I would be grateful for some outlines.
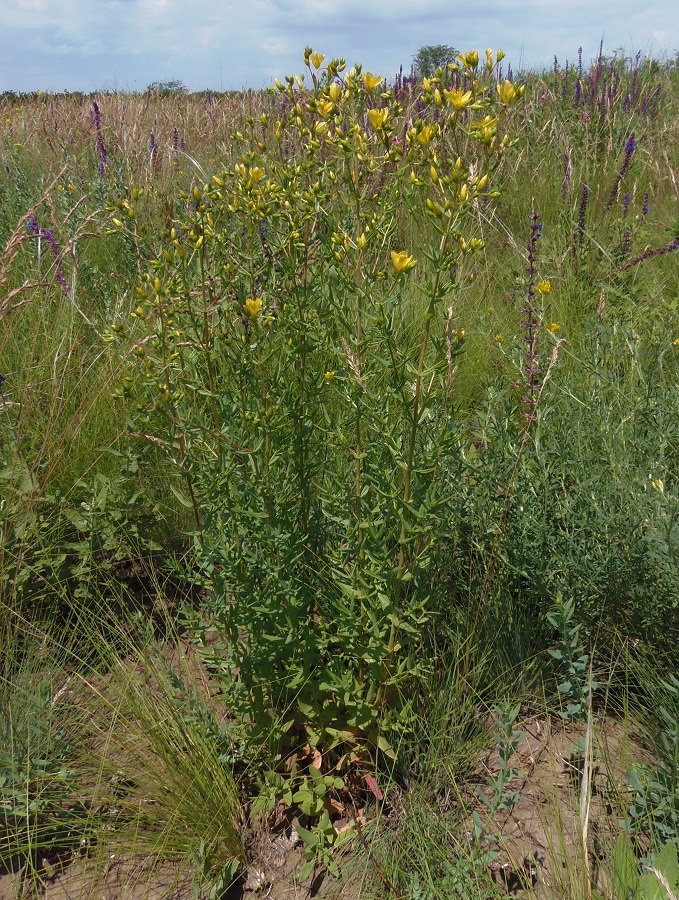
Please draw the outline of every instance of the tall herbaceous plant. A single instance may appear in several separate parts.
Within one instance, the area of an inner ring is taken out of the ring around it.
[[[474,255],[484,244],[474,234],[481,212],[496,195],[491,178],[510,142],[502,127],[503,116],[524,91],[497,76],[502,51],[481,65],[476,51],[458,57],[459,64],[423,81],[420,95],[404,103],[378,76],[306,50],[307,77],[291,77],[274,87],[276,114],[263,114],[234,136],[242,151],[237,166],[206,178],[184,199],[185,211],[164,234],[164,244],[139,294],[142,417],[144,432],[167,453],[176,492],[191,510],[199,569],[205,579],[207,602],[196,629],[218,629],[213,658],[234,713],[250,730],[266,729],[279,753],[297,745],[391,754],[395,736],[408,727],[410,702],[426,667],[426,630],[437,609],[434,557],[458,478],[452,385],[463,336],[456,323],[455,294],[472,272]]]

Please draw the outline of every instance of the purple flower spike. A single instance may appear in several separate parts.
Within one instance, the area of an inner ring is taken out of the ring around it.
[[[586,218],[586,212],[590,194],[590,189],[588,183],[583,183],[582,189],[581,200],[579,205],[577,227],[574,237],[575,245],[580,248],[582,247],[585,232]]]
[[[97,135],[98,172],[101,178],[104,175],[107,161],[107,152],[103,137],[102,126],[102,121],[99,106],[95,100],[93,103],[93,119]]]
[[[537,350],[537,340],[539,328],[535,304],[537,272],[536,259],[536,247],[542,232],[542,226],[539,222],[539,214],[535,213],[530,216],[531,225],[530,236],[527,250],[528,264],[526,271],[528,278],[526,301],[522,311],[525,319],[521,326],[527,332],[523,340],[526,347],[523,359],[523,371],[526,377],[524,384],[525,394],[522,401],[526,409],[524,420],[529,423],[536,419],[536,409],[538,392],[540,387],[539,377],[541,373]]]
[[[64,273],[62,262],[63,255],[54,236],[52,229],[45,229],[40,227],[36,219],[31,217],[28,222],[28,228],[30,233],[35,235],[39,239],[44,240],[50,248],[54,259],[55,280],[59,285],[65,297],[70,298],[70,289]]]
[[[631,158],[635,151],[637,146],[635,132],[632,132],[629,137],[625,145],[625,156],[621,167],[617,175],[606,205],[604,212],[609,211],[617,197],[620,185],[630,166]]]
[[[631,199],[631,193],[623,193],[622,198],[623,205],[622,218],[626,219],[628,215],[630,201]]]

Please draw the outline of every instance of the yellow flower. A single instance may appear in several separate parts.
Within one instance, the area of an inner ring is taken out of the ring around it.
[[[245,309],[250,317],[255,318],[259,315],[262,307],[262,300],[259,298],[248,298],[245,302]]]
[[[363,75],[363,80],[366,90],[371,91],[382,83],[383,78],[375,75],[369,72],[368,72]]]
[[[458,341],[462,341],[464,339],[465,335],[465,331],[463,328],[459,328],[456,335]]]
[[[322,118],[326,119],[332,110],[334,105],[332,101],[322,101],[324,100],[318,102],[318,110]]]
[[[407,253],[408,252],[404,250],[399,252],[391,251],[391,256],[392,264],[398,276],[410,270],[417,264],[417,260],[412,256]]]
[[[335,375],[335,370],[326,371],[324,376],[326,381],[330,381]]]
[[[493,53],[491,49],[486,49],[485,54],[486,52],[486,68],[490,71],[493,67]]]
[[[512,83],[506,79],[503,83],[496,86],[500,99],[503,104],[510,104],[517,96],[517,91]]]
[[[664,491],[664,483],[662,479],[659,478],[651,480],[651,484],[652,488],[656,490],[663,495]]]
[[[431,140],[435,133],[435,128],[431,125],[425,125],[416,135],[417,140],[426,147],[428,146]]]
[[[678,338],[674,340],[673,344],[678,347],[679,347],[679,338]]]
[[[472,101],[472,92],[455,89],[450,89],[443,92],[445,97],[453,106],[456,110],[460,110],[466,107]]]
[[[367,112],[374,130],[381,131],[388,117],[389,111],[386,107],[382,109],[372,109]]]
[[[312,64],[315,69],[319,69],[325,59],[325,55],[315,52],[310,55],[310,60]]]
[[[264,174],[264,169],[260,167],[252,167],[249,173],[251,178],[254,183],[258,183],[261,179]]]
[[[546,326],[549,331],[554,334],[555,333],[559,330],[561,326],[557,323],[551,322]]]
[[[541,280],[536,286],[536,291],[542,294],[551,294],[551,283],[547,280]]]
[[[342,89],[341,85],[334,81],[330,86],[328,90],[331,99],[335,102],[339,99],[342,94]]]
[[[471,126],[472,130],[490,129],[494,128],[498,123],[498,118],[494,118],[490,115],[486,115],[483,119],[479,120],[472,121]]]

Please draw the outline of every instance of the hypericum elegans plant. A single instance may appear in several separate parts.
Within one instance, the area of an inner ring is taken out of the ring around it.
[[[239,161],[199,183],[183,197],[184,211],[168,228],[148,279],[140,287],[136,316],[145,334],[136,347],[142,366],[144,432],[165,448],[179,479],[174,487],[194,513],[197,562],[207,590],[206,610],[196,630],[218,629],[212,664],[223,673],[223,687],[243,726],[271,734],[280,753],[294,747],[349,745],[355,756],[372,747],[389,754],[393,732],[409,727],[410,698],[427,665],[427,627],[439,603],[432,554],[443,528],[442,513],[458,476],[450,371],[465,342],[447,319],[471,259],[484,243],[475,236],[476,204],[497,195],[487,186],[511,140],[500,129],[507,108],[521,99],[523,87],[495,79],[501,52],[481,68],[476,51],[459,56],[455,86],[448,87],[443,72],[424,80],[413,119],[378,75],[306,50],[306,77],[292,76],[276,86],[281,115],[250,117],[234,138],[241,150]],[[273,130],[274,140],[262,141],[261,127]]]

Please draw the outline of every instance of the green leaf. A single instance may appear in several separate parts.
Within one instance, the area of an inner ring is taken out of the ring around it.
[[[310,847],[315,847],[318,842],[318,834],[306,829],[299,824],[298,820],[294,820],[294,828],[299,837],[303,840],[306,845]]]
[[[616,842],[613,857],[613,889],[617,900],[632,900],[639,897],[639,874],[638,865],[630,839],[626,834],[621,833]]]
[[[174,495],[185,508],[193,509],[193,506],[190,500],[183,495],[175,486],[171,481],[168,481],[168,485],[171,491]]]

